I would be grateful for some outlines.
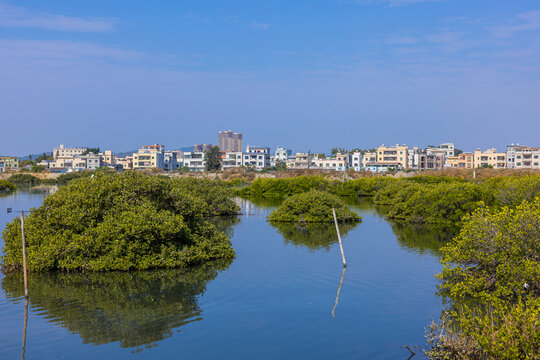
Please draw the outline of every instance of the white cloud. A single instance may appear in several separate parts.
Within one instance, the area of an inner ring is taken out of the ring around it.
[[[13,6],[0,4],[0,27],[19,28],[39,28],[49,30],[83,32],[102,32],[109,31],[114,27],[115,20],[108,18],[91,18],[73,17],[43,12],[34,12],[22,7]]]
[[[270,26],[271,25],[266,23],[252,22],[250,25],[250,29],[255,30],[268,30]]]
[[[511,37],[515,35],[515,33],[523,31],[529,31],[540,30],[540,10],[533,10],[518,15],[510,22],[506,24],[492,27],[490,29],[494,36],[501,37]]]

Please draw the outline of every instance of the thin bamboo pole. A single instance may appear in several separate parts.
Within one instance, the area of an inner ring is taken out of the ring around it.
[[[25,356],[26,338],[27,331],[28,315],[28,298],[25,299],[24,318],[23,337],[22,344],[22,348],[21,359],[24,360],[25,360]]]
[[[335,317],[335,311],[337,307],[339,300],[340,293],[343,283],[346,268],[344,265],[342,272],[340,281],[335,301],[335,304],[333,308],[331,313],[333,318]]]
[[[335,225],[339,242],[340,249],[342,257],[343,262],[343,266],[345,267],[347,266],[343,248],[339,229],[336,215],[335,210],[336,209],[332,208]]]
[[[25,292],[25,296],[26,298],[29,296],[28,291],[28,283],[27,268],[26,249],[26,245],[24,227],[24,211],[21,211],[20,220],[21,218],[21,227],[22,241],[23,261],[24,281]]]

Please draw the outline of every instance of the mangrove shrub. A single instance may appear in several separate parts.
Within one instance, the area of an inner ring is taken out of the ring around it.
[[[335,209],[337,220],[340,222],[351,222],[360,221],[361,217],[356,213],[350,210],[344,202],[336,196],[328,193],[316,190],[312,190],[307,192],[289,197],[275,210],[270,214],[269,219],[272,222],[305,222],[309,223],[316,222],[334,222],[332,208]]]
[[[46,198],[40,208],[34,210],[25,220],[28,263],[30,271],[72,270],[97,271],[184,267],[219,258],[234,258],[234,252],[227,236],[205,220],[204,216],[213,212],[209,210],[210,205],[193,191],[184,189],[182,185],[165,178],[150,176],[134,172],[120,174],[96,173],[95,177],[73,180],[68,186],[62,187],[54,194]],[[3,265],[5,271],[19,267],[22,261],[20,221],[16,219],[7,225],[3,233],[5,243]],[[221,198],[228,204],[219,208],[239,210],[231,200]]]

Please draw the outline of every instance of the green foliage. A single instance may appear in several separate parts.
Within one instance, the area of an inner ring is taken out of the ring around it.
[[[75,179],[92,177],[90,176],[94,173],[93,172],[87,171],[82,171],[78,172],[74,172],[62,174],[56,179],[56,183],[59,185],[66,185],[71,181]]]
[[[428,225],[426,224],[417,224],[399,221],[392,221],[390,224],[399,244],[419,254],[430,253],[440,256],[441,248],[451,240],[458,233],[459,229],[454,226]]]
[[[443,272],[438,276],[441,281],[440,290],[442,295],[454,302],[453,307],[444,314],[441,327],[446,327],[446,333],[442,332],[428,334],[432,349],[426,353],[433,359],[537,359],[540,351],[540,199],[537,198],[532,202],[525,201],[516,207],[504,207],[500,209],[479,209],[467,217],[459,235],[453,242],[443,248]]]
[[[281,161],[277,161],[275,166],[275,170],[280,171],[285,171],[287,170],[287,166],[286,162]]]
[[[232,260],[217,260],[187,270],[167,269],[148,271],[97,273],[54,273],[33,274],[29,278],[30,305],[34,308],[38,308],[41,314],[49,319],[54,319],[54,323],[81,337],[83,342],[97,345],[118,342],[122,348],[137,348],[141,350],[169,337],[185,324],[202,319],[202,312],[198,303],[198,297],[204,293],[209,282],[216,278],[219,272],[228,268]],[[2,286],[9,298],[20,298],[25,294],[21,272],[8,275],[2,279]]]
[[[220,150],[218,146],[212,146],[210,149],[205,152],[205,154],[206,170],[209,171],[220,170],[221,168],[221,155]]]
[[[540,175],[528,175],[526,176],[519,176],[497,177],[488,179],[482,184],[486,189],[492,193],[495,198],[497,205],[504,206],[517,206],[524,200],[531,201],[540,194]]]
[[[220,211],[228,211],[236,206],[228,198],[209,198],[218,194],[215,190],[201,191],[202,197],[194,190],[198,185],[174,182],[167,178],[154,177],[134,172],[126,172],[120,175],[98,172],[94,178],[82,178],[72,182],[45,199],[41,207],[35,210],[25,219],[28,262],[30,271],[73,270],[96,271],[186,267],[217,258],[234,258],[234,252],[226,235],[204,220],[205,215],[218,215]],[[22,259],[20,226],[19,219],[6,225],[3,235],[5,242],[3,265],[5,271],[20,267]],[[228,202],[224,206],[221,201]]]
[[[354,180],[348,181],[344,184],[345,191],[350,194],[354,194],[360,197],[368,196],[372,196],[376,195],[377,191],[398,180],[391,177],[372,177],[370,178],[366,177],[364,178],[359,178]]]
[[[98,147],[94,148],[87,148],[87,150],[86,150],[81,154],[82,156],[87,155],[91,153],[96,154],[100,153],[100,148]]]
[[[32,165],[31,170],[31,172],[38,173],[44,172],[46,170],[45,166],[41,165]]]
[[[397,191],[395,196],[392,200],[388,215],[391,218],[417,223],[448,224],[446,225],[460,224],[462,217],[486,205],[493,203],[493,198],[491,194],[483,188],[475,184],[469,183],[453,182],[451,183],[443,183],[411,186],[413,185],[404,186],[401,190]]]
[[[307,192],[295,195],[288,198],[274,211],[270,214],[269,219],[272,222],[305,222],[309,223],[318,222],[333,222],[333,218],[332,207],[336,212],[336,217],[339,222],[353,222],[360,221],[361,217],[356,213],[350,210],[344,202],[336,196],[317,190],[312,190]]]
[[[18,173],[13,175],[9,178],[9,182],[17,184],[33,185],[37,185],[42,181],[38,178],[34,176],[29,174],[24,174]]]
[[[0,180],[0,192],[7,192],[16,190],[16,185],[15,185],[10,182],[6,180]]]

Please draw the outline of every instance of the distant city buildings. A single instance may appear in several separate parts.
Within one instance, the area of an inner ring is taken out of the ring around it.
[[[233,132],[230,130],[225,131],[218,131],[218,146],[221,151],[242,152],[243,146],[242,133]]]
[[[247,145],[246,151],[243,155],[243,160],[242,165],[244,166],[251,167],[257,169],[262,169],[270,167],[270,148],[268,147],[251,146]]]
[[[19,158],[15,157],[0,157],[0,172],[11,171],[15,171],[19,170],[19,167],[20,163]]]
[[[193,147],[193,152],[203,152],[207,151],[211,149],[213,145],[211,144],[195,144]]]
[[[474,151],[474,168],[484,167],[501,168],[506,168],[506,153],[501,153],[496,151],[496,149],[489,149],[483,152],[479,149]]]

